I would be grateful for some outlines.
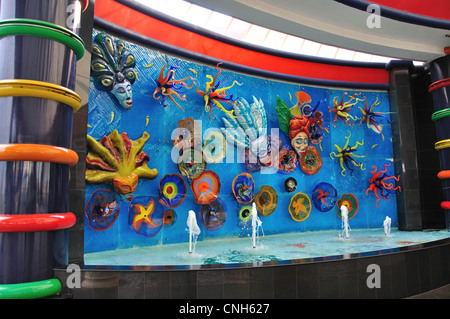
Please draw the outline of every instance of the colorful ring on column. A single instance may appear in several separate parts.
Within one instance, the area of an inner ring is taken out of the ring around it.
[[[4,215],[0,214],[0,233],[23,232],[32,232],[51,231],[65,229],[72,227],[76,223],[76,218],[74,214],[70,212],[66,213],[38,214],[8,215]]]
[[[69,149],[61,147],[47,145],[33,144],[0,144],[0,161],[33,161],[50,162],[62,164],[66,164],[73,167],[78,161],[78,157],[77,153]]]
[[[438,179],[449,179],[450,177],[450,170],[442,170],[444,171],[440,171],[437,175]]]
[[[441,208],[449,210],[450,208],[450,202],[448,201],[443,201],[443,203],[442,201],[440,205],[441,207]]]
[[[433,83],[429,86],[429,91],[430,93],[438,89],[446,86],[450,86],[450,78],[446,78],[437,81]]]
[[[80,4],[81,4],[82,12],[84,12],[87,8],[89,4],[89,0],[79,0]]]
[[[436,150],[440,150],[445,148],[449,148],[450,146],[450,139],[445,139],[447,140],[442,140],[435,143],[435,148]]]
[[[81,107],[81,97],[73,91],[67,88],[57,85],[40,81],[17,79],[12,80],[0,80],[0,97],[11,96],[28,96],[54,100],[68,105],[73,108],[74,113]]]
[[[447,109],[440,110],[432,114],[432,120],[435,121],[442,118],[449,116],[450,116],[450,108],[445,108]]]
[[[14,35],[22,35],[35,36],[45,38],[59,42],[71,48],[75,52],[78,61],[82,58],[85,52],[84,42],[80,37],[73,32],[65,28],[55,24],[43,21],[31,19],[8,19],[0,21],[0,38],[2,37]]]
[[[0,299],[33,299],[42,298],[54,295],[61,291],[61,284],[59,280],[55,278],[52,279],[26,283],[0,285]]]

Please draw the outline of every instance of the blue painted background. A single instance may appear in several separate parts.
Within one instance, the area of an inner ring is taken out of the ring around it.
[[[320,152],[323,162],[321,170],[315,175],[306,175],[298,165],[292,174],[276,174],[251,173],[256,185],[255,190],[256,195],[262,185],[271,185],[278,192],[278,207],[270,216],[261,218],[265,235],[284,232],[340,229],[341,223],[336,206],[328,212],[318,211],[313,204],[309,218],[301,222],[294,221],[289,214],[288,207],[292,196],[300,191],[311,197],[312,190],[319,182],[331,183],[338,191],[338,198],[344,193],[354,193],[359,203],[358,214],[349,221],[351,229],[381,227],[386,216],[391,216],[393,228],[398,225],[395,195],[388,200],[379,200],[377,209],[373,192],[365,195],[373,164],[381,171],[384,164],[392,163],[387,171],[394,176],[392,130],[389,123],[384,123],[383,136],[356,122],[353,127],[346,126],[339,118],[335,128],[331,123],[334,113],[328,113],[334,97],[340,100],[344,92],[351,94],[361,92],[344,89],[306,86],[298,83],[287,83],[230,72],[224,70],[217,80],[229,79],[225,86],[229,86],[235,79],[243,85],[231,88],[227,93],[252,103],[252,96],[262,99],[267,113],[269,135],[271,128],[278,128],[278,118],[275,109],[277,95],[291,107],[296,103],[295,96],[296,91],[304,91],[312,97],[311,107],[325,97],[327,101],[318,108],[324,115],[324,127],[328,127],[329,134],[325,132],[321,147],[315,145]],[[206,66],[160,53],[170,66],[178,63],[181,67],[175,71],[175,80],[191,76],[195,78],[196,83],[192,89],[186,91],[186,101],[177,100],[184,112],[167,98],[168,106],[164,107],[152,96],[156,87],[155,80],[164,64],[157,51],[127,43],[128,48],[135,54],[138,79],[132,86],[133,94],[133,105],[130,111],[123,110],[113,96],[99,87],[91,75],[88,120],[88,134],[98,141],[116,129],[121,133],[126,131],[131,140],[139,139],[145,130],[151,135],[143,149],[150,157],[148,168],[158,168],[158,177],[153,180],[140,179],[134,196],[158,196],[159,182],[165,174],[179,173],[177,166],[171,159],[172,143],[171,132],[178,127],[178,121],[190,117],[202,122],[202,133],[209,128],[223,128],[223,112],[213,106],[213,116],[217,119],[210,122],[208,113],[204,111],[204,98],[194,91],[198,84],[204,92],[208,74],[214,77],[218,71],[215,66]],[[85,253],[131,247],[174,243],[188,240],[186,221],[190,209],[199,212],[201,206],[195,203],[193,195],[185,179],[188,190],[184,202],[176,208],[177,220],[171,227],[164,227],[156,237],[150,238],[138,234],[128,226],[128,203],[120,201],[120,197],[116,194],[116,198],[120,205],[120,213],[113,226],[103,231],[95,231],[85,222]],[[235,176],[245,171],[244,164],[240,163],[207,164],[207,169],[215,172],[220,176],[221,187],[219,196],[227,205],[227,219],[223,227],[215,231],[209,231],[201,226],[200,240],[225,236],[245,236],[249,234],[237,227],[239,203],[230,196],[232,192],[231,185]],[[347,169],[343,178],[338,159],[330,159],[330,152],[336,152],[335,143],[341,147],[345,144],[350,131],[350,146],[355,145],[356,141],[364,140],[364,145],[358,147],[357,153],[368,157],[355,159],[363,162],[365,170],[355,169],[352,177]],[[387,91],[362,91],[359,98],[367,97],[369,107],[377,97],[381,104],[375,108],[379,112],[390,112]],[[297,190],[291,194],[284,190],[284,181],[290,175],[298,181]],[[87,185],[85,197],[86,204],[96,189],[114,189],[109,185]],[[363,101],[355,105],[351,114],[361,119],[362,114],[358,107],[364,107]],[[93,37],[98,33],[94,30]],[[228,108],[232,107],[223,103]]]

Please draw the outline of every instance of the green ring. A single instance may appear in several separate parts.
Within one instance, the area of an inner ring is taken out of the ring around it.
[[[71,31],[65,28],[48,22],[30,19],[8,19],[0,21],[0,38],[12,35],[24,35],[41,37],[57,41],[71,48],[75,52],[78,61],[84,56],[85,49],[83,40],[77,35]]]
[[[52,278],[54,279],[33,282],[25,283],[12,284],[0,285],[0,299],[33,299],[42,298],[54,295],[58,293],[61,289],[61,284],[58,279]]]
[[[435,121],[439,119],[441,119],[450,116],[450,108],[447,108],[436,112],[432,114],[432,120]]]

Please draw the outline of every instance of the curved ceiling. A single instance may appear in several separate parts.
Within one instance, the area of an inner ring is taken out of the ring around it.
[[[450,45],[450,9],[448,14],[440,12],[438,17],[447,17],[447,19],[438,19],[433,17],[417,14],[417,8],[412,12],[401,11],[397,9],[377,5],[374,9],[366,7],[372,3],[360,0],[317,0],[311,1],[285,0],[213,0],[187,0],[190,2],[209,9],[223,13],[248,22],[281,32],[338,47],[379,55],[411,60],[429,61],[444,55],[444,48]],[[441,5],[435,8],[447,8],[449,0],[433,0]],[[434,1],[426,1],[423,5],[432,5]]]

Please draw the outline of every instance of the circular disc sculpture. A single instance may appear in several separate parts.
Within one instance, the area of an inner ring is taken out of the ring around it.
[[[319,171],[322,166],[322,159],[319,152],[316,147],[312,147],[308,146],[305,151],[303,155],[299,160],[301,168],[305,174],[311,175],[315,174]]]
[[[202,224],[206,229],[210,231],[214,231],[220,229],[224,224],[226,220],[227,216],[227,209],[225,203],[221,199],[217,198],[216,200],[210,203],[201,206],[201,217],[200,219]]]
[[[251,175],[247,173],[244,173],[237,175],[233,181],[232,186],[233,193],[237,201],[242,204],[247,204],[253,201],[254,197],[254,191],[255,183]]]
[[[190,148],[188,149],[184,149],[182,154],[179,157],[177,163],[179,172],[184,176],[191,180],[197,178],[204,170],[206,166],[202,153],[202,151],[194,148]]]
[[[185,183],[183,179],[180,175],[176,174],[166,175],[161,180],[159,184],[159,194],[158,201],[163,205],[172,208],[179,206],[184,200],[186,196],[187,188]]]
[[[302,193],[296,193],[291,199],[289,207],[289,214],[290,212],[292,218],[296,221],[303,221],[309,217],[311,209],[311,202],[309,198],[306,194]]]
[[[332,185],[328,183],[322,182],[317,185],[314,189],[312,193],[312,201],[314,205],[319,211],[324,212],[331,210],[335,204],[337,199],[337,191]]]
[[[212,203],[217,198],[220,191],[220,180],[218,176],[215,172],[209,170],[205,170],[196,178],[192,180],[191,185],[191,189],[194,194],[195,199],[196,203],[203,205]]]
[[[347,206],[348,210],[348,219],[349,219],[353,218],[356,214],[358,210],[358,202],[356,198],[353,194],[343,194],[340,199],[337,200],[338,213],[337,213],[340,218],[342,218],[340,208],[343,205]]]
[[[120,209],[113,192],[110,190],[104,189],[100,189],[93,192],[86,206],[85,213],[86,219],[89,223],[89,226],[93,229],[97,231],[105,230],[109,228],[113,225],[119,214]]]
[[[261,216],[266,217],[272,214],[275,210],[277,206],[278,198],[278,196],[275,190],[275,189],[270,186],[266,185],[263,185],[258,193],[255,198],[255,202],[257,209],[258,212]]]
[[[128,212],[129,214],[128,219],[128,223],[130,227],[134,230],[140,235],[147,237],[155,237],[159,233],[161,229],[164,224],[164,211],[163,206],[159,205],[157,201],[153,197],[141,196],[137,196],[133,198],[130,204]]]

